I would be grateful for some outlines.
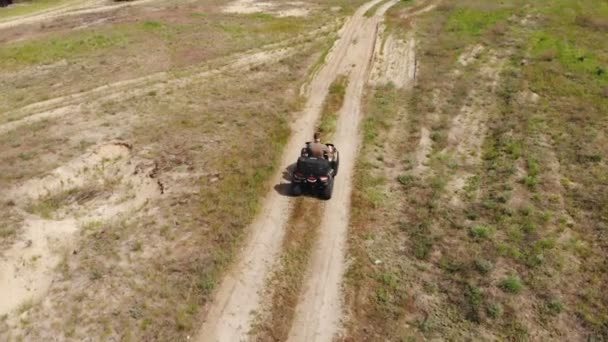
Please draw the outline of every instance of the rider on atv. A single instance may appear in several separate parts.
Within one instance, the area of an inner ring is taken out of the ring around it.
[[[334,179],[338,172],[339,160],[339,155],[337,150],[333,144],[321,144],[320,133],[315,133],[313,142],[308,142],[302,150],[292,174],[292,193],[296,196],[300,195],[306,189],[313,190],[325,199],[330,199],[332,195]]]
[[[319,158],[325,159],[331,162],[336,159],[336,150],[332,144],[323,144],[321,141],[321,134],[318,132],[314,133],[314,138],[313,142],[308,142],[305,147],[302,151],[302,156],[306,157],[310,157]]]
[[[311,157],[322,158],[327,158],[328,155],[330,151],[327,145],[321,143],[321,139],[319,131],[314,134],[314,141],[310,143],[307,144],[308,152]]]

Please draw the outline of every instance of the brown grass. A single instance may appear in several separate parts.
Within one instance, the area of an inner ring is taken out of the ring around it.
[[[505,2],[496,8],[478,1],[464,0],[450,3],[417,20],[421,69],[418,84],[410,96],[409,117],[413,129],[401,128],[403,134],[392,138],[380,125],[368,135],[388,138],[385,144],[392,147],[375,148],[375,140],[366,141],[357,168],[357,179],[378,180],[356,183],[349,251],[354,260],[348,275],[347,301],[350,314],[347,340],[420,340],[424,339],[573,340],[606,338],[606,297],[602,291],[607,275],[600,267],[606,244],[599,233],[606,224],[598,204],[605,201],[603,181],[606,165],[601,157],[608,145],[595,126],[601,121],[601,112],[606,110],[606,100],[601,93],[606,80],[598,68],[607,61],[594,44],[602,30],[564,19],[581,3],[560,2],[562,9],[550,2],[537,2],[532,7],[545,15],[542,22],[522,23],[519,19],[532,9],[519,10],[520,2]],[[463,168],[450,150],[446,135],[459,108],[466,104],[471,89],[486,89],[483,78],[473,77],[486,62],[487,52],[476,62],[465,68],[458,66],[457,57],[466,47],[478,43],[498,52],[510,60],[502,74],[498,92],[479,94],[498,106],[496,111],[485,108],[489,117],[487,133],[483,138],[482,158],[470,172],[456,206],[448,200],[446,183]],[[419,177],[408,173],[421,125],[431,128],[433,148],[427,173]],[[400,153],[404,172],[396,181],[386,176],[393,172],[373,162],[393,149]],[[594,58],[571,59],[563,46],[539,43],[539,33],[557,41],[570,41],[569,49],[577,48]],[[382,102],[367,101],[367,120],[387,119],[387,128],[397,124],[396,118],[382,116]],[[517,95],[531,91],[540,94],[539,102],[517,101]],[[578,9],[591,14],[594,8],[589,4]],[[384,89],[372,89],[369,94],[384,94]],[[591,129],[599,134],[593,138],[584,133]],[[453,69],[460,69],[460,76],[454,77]],[[549,83],[542,75],[553,75]],[[550,56],[542,57],[545,51],[552,51]]]
[[[36,305],[28,309],[28,320],[2,331],[1,340],[8,335],[15,340],[23,333],[32,339],[60,338],[64,340],[80,340],[84,338],[134,340],[184,340],[195,333],[206,303],[238,246],[245,228],[257,212],[260,197],[269,190],[267,179],[275,171],[277,159],[289,134],[288,122],[300,105],[299,91],[320,46],[312,39],[296,55],[249,70],[230,70],[214,77],[148,93],[123,101],[108,101],[100,105],[82,105],[78,113],[59,120],[48,120],[24,126],[0,136],[0,143],[8,147],[0,152],[0,185],[9,189],[27,180],[41,176],[84,153],[91,146],[115,140],[128,141],[133,147],[132,156],[148,165],[155,165],[155,178],[164,185],[165,193],[159,200],[147,203],[135,213],[127,213],[103,221],[83,222],[76,244],[66,252],[44,306]],[[253,28],[253,43],[291,36],[317,19],[313,17],[302,26],[293,26],[283,33],[261,28],[255,34],[257,22],[264,19],[275,25],[275,19],[246,16],[234,17],[218,16],[204,20],[204,25],[235,24]],[[56,208],[64,209],[89,200],[90,190],[76,189],[69,193],[43,199],[49,209],[32,207],[34,213],[52,218]],[[18,224],[15,230],[2,230],[2,243],[10,244],[19,234]],[[101,66],[90,71],[102,79],[109,70]],[[105,197],[96,192],[91,203],[103,203]],[[236,46],[241,37],[233,37],[222,43]],[[80,61],[94,63],[96,56],[82,55]],[[0,203],[10,208],[9,198],[2,198]],[[10,209],[1,222],[14,214]],[[220,55],[234,50],[214,51]]]
[[[589,15],[578,15],[575,19],[575,23],[580,26],[593,30],[601,31],[606,32],[608,31],[608,18],[604,17]]]

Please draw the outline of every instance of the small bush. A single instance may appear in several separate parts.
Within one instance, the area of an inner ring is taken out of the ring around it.
[[[495,319],[500,317],[503,313],[503,309],[501,304],[497,303],[490,303],[486,309],[487,312],[490,317]]]
[[[517,275],[511,275],[501,281],[500,286],[501,289],[506,292],[515,294],[520,293],[523,287],[521,280]]]
[[[414,178],[412,175],[408,174],[401,174],[403,175],[399,175],[397,179],[399,183],[400,183],[406,187],[410,187],[412,186],[414,182]]]
[[[555,299],[553,299],[547,303],[547,307],[549,311],[552,315],[557,315],[561,313],[563,309],[563,305],[562,304],[559,300]]]
[[[538,180],[536,176],[531,176],[529,175],[522,178],[521,182],[527,187],[532,190],[535,189],[538,184]]]
[[[473,226],[470,230],[469,233],[473,238],[478,239],[483,239],[488,238],[490,234],[490,230],[488,227],[480,225],[475,225],[477,226]]]
[[[381,287],[376,290],[376,301],[379,303],[387,303],[389,300],[389,296],[387,292],[384,288]]]
[[[486,274],[493,268],[493,264],[488,260],[483,258],[477,258],[474,263],[475,265],[475,269],[482,274]]]

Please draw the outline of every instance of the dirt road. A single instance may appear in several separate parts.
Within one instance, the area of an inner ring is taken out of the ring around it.
[[[352,173],[359,140],[358,128],[361,117],[360,102],[369,76],[372,57],[378,36],[378,27],[385,13],[397,0],[385,2],[376,11],[372,17],[366,17],[364,13],[382,1],[375,0],[363,5],[344,26],[339,38],[320,71],[312,80],[305,109],[293,126],[294,131],[283,157],[282,166],[290,165],[298,154],[304,141],[310,139],[329,86],[338,75],[349,75],[349,85],[346,92],[344,105],[341,110],[334,141],[341,151],[342,173],[337,179],[333,199],[327,204],[320,230],[319,242],[315,248],[303,295],[297,308],[296,317],[290,333],[290,341],[331,341],[338,329],[341,313],[340,283],[343,275],[346,234],[348,229]],[[290,211],[291,200],[273,191],[267,198],[260,216],[250,228],[251,236],[237,263],[222,283],[208,312],[199,337],[198,341],[235,341],[246,340],[256,311],[260,306],[260,293],[279,254]],[[281,172],[275,176],[275,183],[281,183]],[[429,6],[420,11],[428,11]]]
[[[246,339],[251,326],[253,314],[260,304],[260,294],[271,269],[278,257],[290,211],[291,201],[282,195],[273,191],[266,198],[260,215],[250,228],[250,237],[237,263],[224,279],[208,312],[200,333],[198,341],[238,341]],[[326,62],[312,80],[309,89],[308,99],[303,111],[293,126],[294,131],[284,153],[281,165],[287,166],[293,163],[305,141],[309,140],[313,133],[314,125],[319,115],[330,85],[339,73],[344,70],[345,62],[352,46],[356,46],[356,40],[362,34],[362,30],[369,29],[364,13],[381,0],[374,0],[361,7],[346,23],[340,33],[340,37],[328,55]],[[282,183],[282,168],[273,178],[275,184]],[[362,63],[366,64],[369,60],[363,59]],[[373,42],[363,42],[373,46]]]
[[[370,76],[371,62],[378,37],[378,29],[386,11],[399,0],[392,0],[381,5],[373,16],[363,21],[342,64],[340,73],[349,73],[349,85],[346,91],[344,105],[339,114],[334,142],[340,148],[341,158],[341,176],[337,177],[333,199],[327,203],[324,216],[321,223],[319,241],[314,250],[306,279],[304,292],[296,309],[296,315],[290,332],[289,341],[331,341],[338,333],[342,311],[341,304],[341,282],[345,266],[345,248],[348,228],[353,171],[359,144],[359,124],[361,120],[361,104],[364,88]],[[410,63],[416,63],[411,58]],[[415,68],[411,66],[407,70]]]

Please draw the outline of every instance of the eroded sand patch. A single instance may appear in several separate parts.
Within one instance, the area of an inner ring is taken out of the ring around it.
[[[164,187],[155,176],[156,164],[136,160],[131,154],[131,147],[124,143],[112,143],[99,146],[82,156],[54,170],[45,176],[27,181],[8,192],[8,198],[24,213],[25,219],[22,236],[3,254],[0,261],[0,315],[9,314],[16,311],[23,311],[27,304],[42,298],[51,285],[57,268],[64,255],[70,253],[76,233],[84,226],[91,222],[110,219],[137,210],[162,193]]]
[[[416,68],[415,40],[412,33],[405,40],[389,35],[383,40],[378,38],[374,54],[373,67],[370,79],[371,85],[386,85],[391,83],[398,88],[403,88],[409,85],[412,85],[415,78]]]
[[[228,13],[243,14],[262,13],[262,12],[271,14],[280,17],[304,17],[308,15],[311,10],[309,5],[303,2],[299,1],[288,2],[284,4],[280,4],[271,2],[251,0],[237,0],[230,3],[224,8],[224,12]]]

